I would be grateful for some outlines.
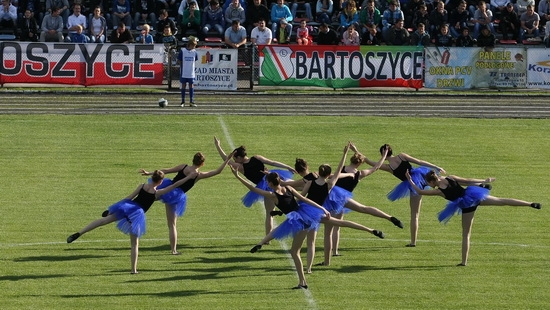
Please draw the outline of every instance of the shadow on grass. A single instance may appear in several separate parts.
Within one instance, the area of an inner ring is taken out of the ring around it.
[[[183,297],[200,295],[204,294],[208,294],[210,292],[199,290],[183,290],[181,291],[176,291],[153,293],[134,293],[136,292],[129,293],[107,294],[87,294],[65,295],[60,295],[61,298],[83,298],[98,297],[102,298],[113,297],[142,296],[157,297]]]
[[[105,258],[110,256],[102,255],[71,255],[69,256],[35,256],[23,257],[14,259],[14,262],[32,262],[41,261],[56,262],[75,261],[84,259],[99,258]]]
[[[367,271],[387,270],[394,271],[398,271],[421,270],[438,270],[444,268],[448,268],[452,266],[448,265],[426,266],[395,266],[385,267],[362,265],[350,265],[337,268],[333,268],[327,265],[326,270],[331,270],[340,273],[359,273]],[[323,269],[315,269],[320,271]]]
[[[16,275],[18,276],[12,275],[14,276],[1,276],[0,278],[0,282],[5,281],[11,281],[30,280],[36,280],[47,279],[58,278],[67,277],[67,275]]]

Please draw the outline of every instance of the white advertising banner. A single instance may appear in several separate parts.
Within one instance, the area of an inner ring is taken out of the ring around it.
[[[197,50],[199,59],[196,63],[195,71],[196,75],[194,87],[201,90],[216,90],[220,91],[237,90],[237,65],[238,51],[234,49],[215,49],[205,48],[207,49],[198,48]]]
[[[527,88],[531,88],[550,89],[550,49],[544,48],[528,48],[527,51]]]

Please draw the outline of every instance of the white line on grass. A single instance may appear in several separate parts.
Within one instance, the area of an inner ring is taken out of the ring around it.
[[[218,118],[226,139],[227,139],[229,145],[232,150],[236,148],[233,142],[230,134],[228,128],[223,120],[223,117],[220,115]],[[309,304],[310,309],[317,309],[316,303],[310,290],[302,290],[306,298],[307,303]],[[281,246],[286,253],[287,258],[289,261],[291,266],[296,269],[295,265],[291,256],[288,252],[289,247],[286,241],[282,240],[280,242]],[[262,210],[261,207],[257,209]],[[274,225],[276,222],[274,219]]]

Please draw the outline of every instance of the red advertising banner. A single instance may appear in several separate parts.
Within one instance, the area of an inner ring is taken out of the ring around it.
[[[0,43],[0,84],[11,83],[21,83],[68,84],[89,86],[96,85],[162,85],[163,77],[164,44],[85,44],[63,43],[36,43],[9,41]]]

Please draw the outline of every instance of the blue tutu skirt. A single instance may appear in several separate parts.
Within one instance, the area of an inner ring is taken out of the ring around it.
[[[187,199],[186,193],[180,188],[178,187],[171,191],[161,196],[160,195],[160,200],[164,203],[170,206],[177,216],[181,217],[184,213],[186,209]],[[169,178],[164,178],[161,184],[156,189],[162,189],[167,187],[173,184],[172,180],[168,179]]]
[[[338,186],[334,186],[330,192],[329,195],[323,203],[323,207],[333,215],[340,214],[343,212],[347,213],[351,211],[343,206],[353,197],[353,193],[349,191]]]
[[[462,209],[478,206],[489,194],[489,190],[485,188],[477,186],[470,186],[466,187],[464,196],[453,201],[449,201],[445,208],[438,214],[438,220],[441,222],[446,223],[456,214],[460,214]]]
[[[318,230],[321,220],[324,216],[324,212],[320,209],[307,204],[303,202],[299,202],[298,210],[286,214],[286,220],[281,223],[273,232],[273,237],[280,240],[289,237],[293,237],[299,232],[305,230]]]
[[[124,199],[112,205],[108,209],[109,213],[115,215],[117,219],[117,228],[121,231],[126,234],[132,234],[141,237],[146,231],[146,218],[145,214],[143,210],[138,204],[133,201],[129,199]]]
[[[259,194],[252,191],[250,191],[242,197],[242,201],[245,207],[251,207],[254,203],[259,202],[263,202],[263,196]],[[285,180],[292,179],[292,173],[286,170],[270,170],[270,172],[274,172],[278,173],[281,180]],[[266,180],[266,176],[264,176],[260,182],[256,185],[256,189],[257,188],[268,191],[273,191],[269,187]]]
[[[406,180],[400,183],[392,190],[387,194],[388,200],[393,201],[404,198],[409,197],[411,192],[417,196],[417,193],[409,182]],[[425,176],[433,169],[423,166],[419,166],[421,167],[412,168],[409,172],[413,181],[419,188],[424,188],[428,186],[425,180]]]

